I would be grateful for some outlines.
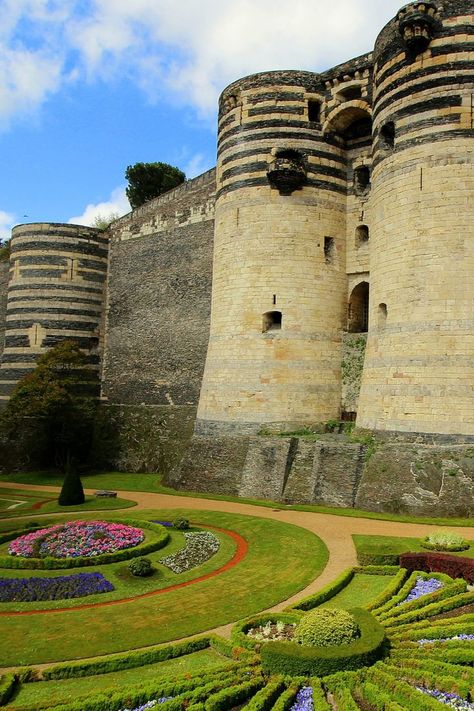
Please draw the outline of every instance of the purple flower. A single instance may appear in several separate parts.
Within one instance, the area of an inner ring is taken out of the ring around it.
[[[437,638],[429,639],[425,638],[418,640],[418,644],[422,645],[452,641],[474,641],[474,634],[460,634],[451,637]]]
[[[314,707],[313,704],[313,691],[312,687],[302,687],[298,692],[296,697],[295,702],[289,711],[313,711]]]
[[[438,701],[446,705],[451,708],[461,711],[468,710],[474,710],[474,704],[460,697],[454,693],[442,692],[437,690],[429,689],[424,687],[416,686],[415,688],[419,691],[434,698]]]
[[[87,596],[112,591],[115,587],[100,573],[82,573],[65,576],[60,576],[48,578],[44,577],[18,578],[0,578],[0,602],[23,602],[67,599]]]
[[[397,604],[399,605],[407,603],[434,592],[444,587],[443,583],[435,578],[425,579],[419,576],[414,587],[410,591],[404,601]]]

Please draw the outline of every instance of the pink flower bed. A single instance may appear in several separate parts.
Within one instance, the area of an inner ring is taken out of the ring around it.
[[[65,524],[61,524],[38,530],[19,537],[10,543],[8,551],[10,555],[31,558],[43,558],[47,556],[58,558],[91,557],[136,546],[144,540],[143,530],[118,523],[99,521],[73,521]]]

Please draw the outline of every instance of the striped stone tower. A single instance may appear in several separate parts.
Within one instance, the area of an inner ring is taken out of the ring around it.
[[[325,84],[321,76],[307,72],[280,71],[254,75],[233,83],[221,95],[218,143],[217,187],[211,331],[196,425],[198,435],[213,431],[252,432],[269,423],[291,428],[340,416],[341,331],[345,313],[345,240],[346,156],[340,144],[322,133]]]
[[[14,386],[22,376],[33,368],[38,356],[57,342],[66,339],[73,339],[89,353],[91,365],[98,370],[101,339],[101,326],[107,265],[108,241],[95,229],[77,225],[40,223],[17,226],[12,232],[10,277],[8,294],[5,344],[0,367],[0,403],[7,400]]]
[[[368,341],[357,420],[358,426],[375,430],[450,435],[474,435],[474,44],[473,9],[472,0],[446,0],[441,3],[419,2],[405,6],[380,34],[374,52],[374,159],[371,202],[371,291]]]

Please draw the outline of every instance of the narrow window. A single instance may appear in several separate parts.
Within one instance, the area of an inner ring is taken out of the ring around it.
[[[334,253],[335,247],[334,238],[325,235],[324,242],[324,255],[326,264],[332,264],[334,260]]]
[[[380,303],[378,307],[378,323],[379,329],[383,329],[385,326],[387,318],[387,305],[384,303]]]
[[[276,305],[276,296],[274,293],[273,298],[273,305]]]
[[[370,187],[370,169],[366,166],[358,166],[354,171],[354,191],[356,195],[363,195],[367,193]]]
[[[367,225],[360,225],[356,228],[355,235],[355,242],[356,248],[358,248],[365,244],[369,241],[369,229]]]
[[[380,132],[380,145],[382,149],[387,150],[391,150],[394,148],[395,140],[395,126],[394,122],[387,122],[381,127]]]
[[[262,321],[262,332],[264,333],[270,330],[280,330],[282,325],[282,313],[279,311],[271,311],[263,314]]]
[[[321,112],[321,106],[320,102],[316,100],[310,99],[308,102],[308,120],[311,122],[320,122]]]

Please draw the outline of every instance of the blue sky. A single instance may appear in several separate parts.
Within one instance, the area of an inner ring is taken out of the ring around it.
[[[91,223],[96,216],[130,211],[124,194],[126,166],[139,161],[163,161],[179,166],[190,178],[215,165],[216,101],[221,90],[232,80],[253,72],[284,68],[320,71],[372,49],[375,36],[403,3],[396,0],[249,0],[0,0],[0,153],[4,170],[0,171],[0,238],[8,237],[12,224],[41,221]]]

